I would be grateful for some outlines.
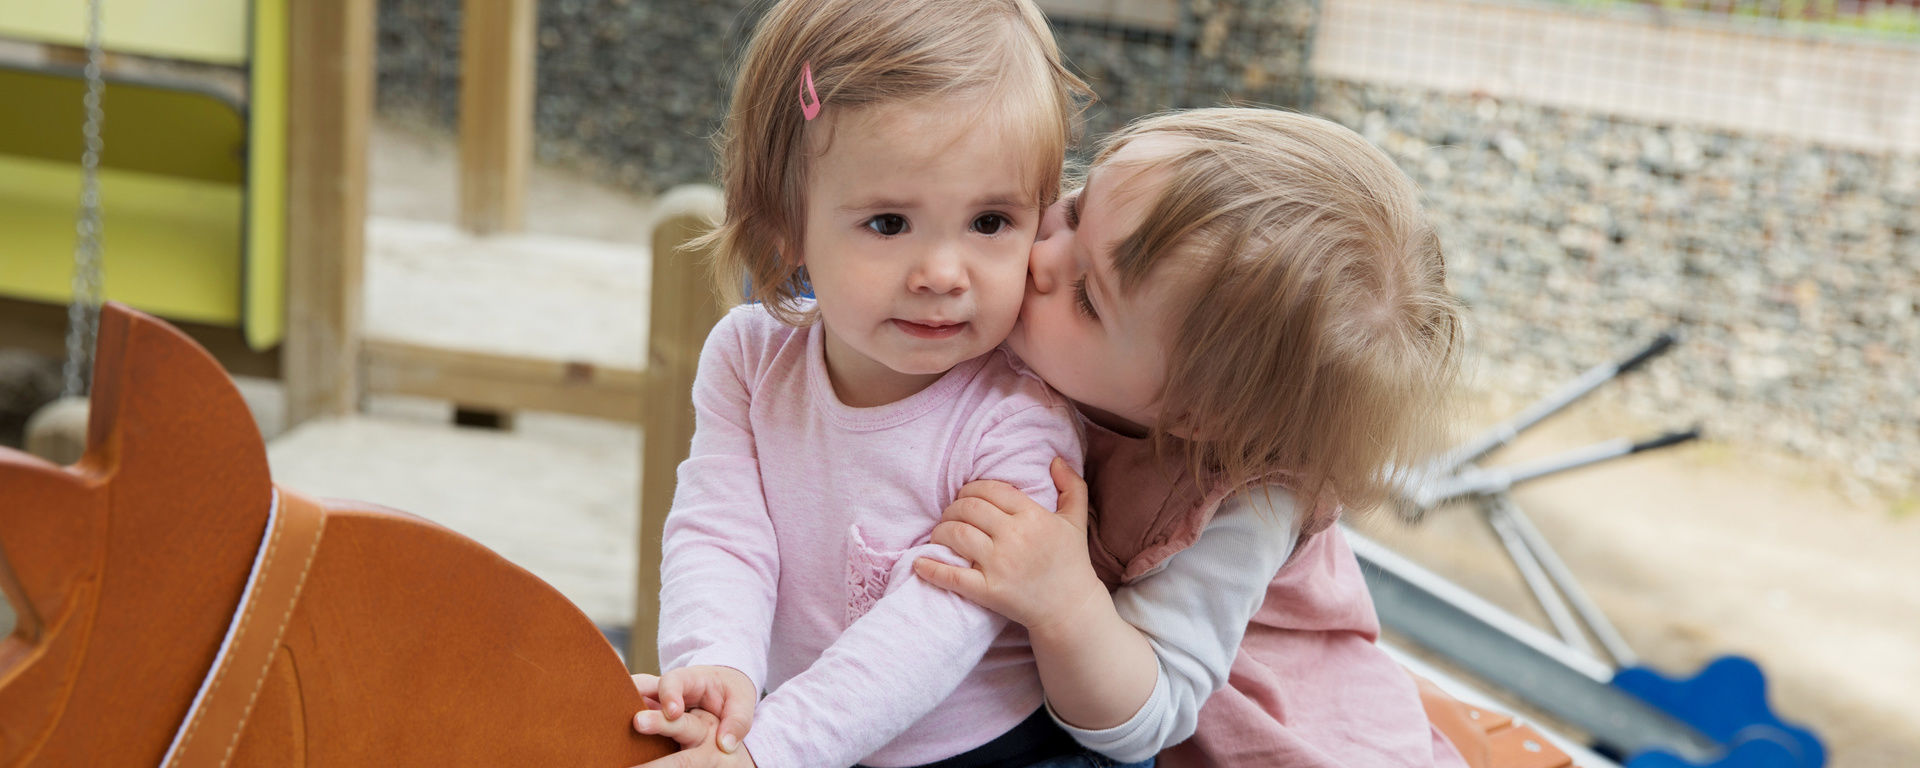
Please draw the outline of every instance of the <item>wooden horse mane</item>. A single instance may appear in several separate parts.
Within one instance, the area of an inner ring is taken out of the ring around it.
[[[182,765],[545,764],[629,766],[669,754],[672,742],[633,733],[628,723],[643,703],[616,654],[588,619],[552,587],[469,539],[420,518],[363,504],[311,500],[271,483],[263,442],[239,394],[209,355],[169,325],[121,306],[103,309],[86,455],[68,468],[0,447],[0,581],[19,616],[15,632],[0,642],[0,765]]]

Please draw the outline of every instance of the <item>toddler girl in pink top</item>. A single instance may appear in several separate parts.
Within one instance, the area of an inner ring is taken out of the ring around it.
[[[1211,109],[1167,114],[1141,120],[1107,140],[1083,186],[1049,211],[1032,254],[1030,289],[1008,345],[1076,406],[1088,428],[1087,484],[1058,466],[1059,515],[1003,484],[973,483],[949,509],[932,539],[973,562],[972,569],[927,559],[914,566],[922,577],[992,608],[1027,627],[1052,717],[1082,744],[1122,761],[1158,755],[1161,766],[1418,767],[1463,765],[1458,751],[1430,726],[1410,676],[1374,645],[1379,626],[1352,553],[1334,522],[1341,507],[1366,510],[1387,496],[1390,467],[1417,466],[1439,437],[1438,421],[1461,341],[1459,309],[1445,288],[1442,253],[1413,186],[1385,155],[1345,128],[1314,117],[1261,109]]]
[[[1059,172],[1081,84],[1063,69],[1044,19],[1028,0],[788,0],[769,9],[746,51],[721,144],[727,217],[712,237],[721,287],[751,286],[750,301],[722,318],[705,343],[692,392],[697,426],[665,526],[659,646],[662,677],[635,680],[662,708],[637,715],[635,728],[672,735],[687,748],[662,764],[805,768],[1025,765],[1082,751],[1040,711],[1042,690],[1022,627],[910,575],[917,558],[962,562],[928,538],[942,511],[968,482],[986,478],[1009,483],[1051,508],[1055,501],[1048,466],[1058,454],[1077,467],[1081,448],[1070,406],[1000,346],[1021,310],[1029,252],[1043,212],[1059,195]]]

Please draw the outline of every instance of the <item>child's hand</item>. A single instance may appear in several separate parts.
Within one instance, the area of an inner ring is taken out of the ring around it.
[[[671,670],[660,676],[641,674],[632,677],[641,695],[661,704],[658,712],[644,711],[635,716],[635,729],[645,733],[674,734],[665,729],[649,731],[641,727],[642,718],[653,717],[670,724],[681,719],[682,714],[697,710],[717,720],[716,742],[724,751],[733,752],[750,729],[758,693],[745,673],[731,667],[698,665]],[[684,748],[689,742],[681,741]]]
[[[689,710],[669,721],[659,709],[648,708],[636,713],[632,726],[638,733],[665,736],[674,740],[682,750],[691,749],[715,741],[718,719],[714,714],[698,709]],[[649,707],[657,702],[649,701]]]
[[[634,768],[757,768],[748,750],[737,748],[731,752],[721,749],[713,736],[718,730],[719,719],[711,713],[692,708],[673,720],[668,720],[658,710],[644,710],[635,715],[634,728],[641,733],[665,735],[675,740],[681,747],[680,751]]]
[[[932,542],[946,546],[973,563],[971,570],[920,557],[913,566],[917,576],[1032,629],[1056,621],[1073,621],[1091,601],[1110,599],[1091,567],[1087,540],[1087,492],[1085,482],[1058,458],[1049,468],[1059,492],[1059,514],[1052,513],[1009,485],[994,481],[976,481],[965,486],[933,531]]]

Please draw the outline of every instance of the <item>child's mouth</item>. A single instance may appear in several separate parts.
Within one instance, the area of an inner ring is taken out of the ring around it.
[[[891,321],[904,332],[915,337],[927,339],[946,339],[958,334],[966,328],[967,323],[963,322],[932,324],[925,324],[896,318]]]

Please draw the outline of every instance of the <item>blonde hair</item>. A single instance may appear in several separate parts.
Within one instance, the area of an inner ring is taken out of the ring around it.
[[[1154,136],[1170,139],[1170,149],[1147,161],[1162,171],[1163,186],[1140,225],[1114,251],[1114,265],[1123,291],[1131,292],[1155,274],[1176,286],[1167,372],[1154,436],[1165,447],[1169,428],[1183,433],[1194,472],[1216,472],[1237,486],[1282,474],[1302,499],[1366,510],[1390,496],[1392,469],[1417,466],[1439,446],[1461,346],[1461,309],[1447,289],[1441,244],[1423,212],[1418,190],[1387,156],[1350,130],[1321,118],[1267,109],[1220,108],[1169,113],[1143,118],[1108,138],[1094,162],[1096,168],[1133,140]]]
[[[692,246],[713,248],[715,285],[725,305],[744,299],[761,302],[780,320],[798,326],[812,320],[797,304],[807,285],[793,252],[804,239],[807,133],[830,120],[805,120],[800,100],[803,65],[809,67],[824,119],[872,106],[963,95],[999,95],[974,120],[995,120],[1010,116],[1022,121],[1035,148],[1033,196],[1040,207],[1058,197],[1065,148],[1074,140],[1076,115],[1091,91],[1062,65],[1058,48],[1041,12],[1028,0],[785,0],[772,7],[756,28],[735,80],[729,112],[717,140],[725,201],[724,223]]]

